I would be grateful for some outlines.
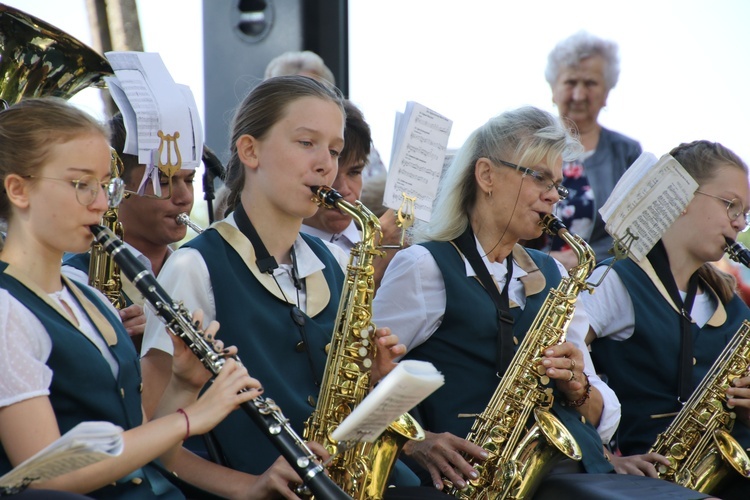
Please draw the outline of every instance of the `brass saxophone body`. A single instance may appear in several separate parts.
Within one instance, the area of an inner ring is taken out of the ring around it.
[[[750,322],[745,320],[715,362],[700,384],[665,431],[658,436],[650,451],[664,455],[670,462],[670,466],[657,465],[659,477],[707,494],[717,489],[725,478],[731,477],[732,469],[746,478],[750,478],[750,460],[744,449],[730,434],[735,422],[736,415],[727,404],[726,390],[731,386],[734,379],[746,376],[750,367]]]
[[[373,259],[383,253],[376,245],[381,231],[378,218],[359,201],[354,205],[344,200],[341,195],[329,187],[312,187],[315,202],[326,208],[336,208],[352,216],[361,229],[363,239],[352,248],[336,320],[316,408],[305,424],[303,439],[319,442],[325,446],[333,457],[327,468],[330,476],[353,499],[382,499],[387,485],[387,480],[401,450],[407,440],[424,440],[424,432],[417,422],[408,414],[401,415],[374,443],[357,443],[351,446],[343,446],[329,437],[335,429],[368,394],[371,384],[371,369],[377,352],[374,334],[375,326],[372,321],[372,303],[374,292]]]
[[[126,307],[127,303],[122,290],[122,282],[119,268],[109,253],[104,250],[101,244],[95,241],[91,246],[89,268],[88,272],[89,284],[103,293],[118,310]],[[125,238],[122,224],[118,219],[118,207],[110,205],[102,217],[101,225],[107,228],[121,240]],[[124,168],[121,160],[113,149],[110,169],[112,178],[121,177]]]
[[[554,401],[553,390],[548,385],[550,381],[540,366],[544,351],[550,347],[564,342],[567,328],[573,315],[579,293],[591,289],[586,280],[595,265],[595,256],[592,250],[580,237],[570,234],[560,220],[548,213],[541,222],[546,232],[562,237],[577,254],[578,264],[570,270],[569,277],[563,277],[557,287],[550,290],[532,325],[521,342],[508,368],[486,408],[475,420],[467,440],[484,448],[490,455],[484,462],[469,460],[480,476],[470,481],[465,489],[450,488],[449,493],[461,499],[518,499],[531,497],[546,473],[565,456],[577,461],[582,458],[581,450],[571,433],[550,410]],[[534,421],[530,427],[526,426],[533,415]]]

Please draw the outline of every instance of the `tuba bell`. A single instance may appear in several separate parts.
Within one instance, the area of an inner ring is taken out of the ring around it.
[[[59,29],[35,17],[8,6],[0,4],[0,99],[11,105],[27,97],[42,97],[51,96],[68,99],[84,88],[93,87],[103,88],[105,76],[114,75],[113,70],[105,58],[86,45]]]
[[[46,97],[70,98],[81,90],[90,87],[105,88],[104,77],[115,74],[105,58],[78,40],[59,29],[35,17],[0,3],[0,98],[6,107],[27,98]],[[93,243],[89,268],[89,284],[100,290],[118,309],[127,305],[121,290],[119,268],[98,243]],[[122,225],[117,219],[117,208],[111,206],[104,214],[102,223],[122,238]],[[111,168],[113,178],[122,174],[122,164],[113,149]]]

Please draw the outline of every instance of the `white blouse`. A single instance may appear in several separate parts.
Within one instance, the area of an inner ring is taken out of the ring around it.
[[[52,346],[50,336],[34,313],[4,289],[0,289],[0,408],[39,396],[48,396],[53,372],[46,364],[51,352]],[[61,304],[61,300],[66,302],[73,312],[82,333],[94,343],[108,362],[115,378],[119,371],[118,365],[108,348],[106,342],[93,326],[68,289],[63,287],[63,291],[49,294],[51,299]],[[102,299],[115,314],[118,314],[106,298],[102,295]]]

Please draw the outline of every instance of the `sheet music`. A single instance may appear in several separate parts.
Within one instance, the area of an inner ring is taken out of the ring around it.
[[[658,161],[653,154],[644,152],[625,173],[615,187],[609,199],[599,211],[605,223],[605,229],[616,239],[631,241],[629,235],[637,236],[630,246],[630,254],[637,262],[645,257],[650,250],[677,218],[692,199],[698,184],[670,154],[663,155]]]
[[[29,480],[40,481],[45,481],[122,453],[124,446],[122,435],[122,428],[109,422],[82,422],[66,433],[57,440],[36,454],[20,464],[11,471],[0,478],[0,487],[16,487]]]
[[[404,191],[408,196],[416,197],[415,208],[415,218],[424,221],[429,221],[443,167],[443,162],[452,125],[452,121],[421,104],[411,101],[407,103],[405,114],[397,116],[390,166],[384,196],[384,205],[397,210],[401,206]]]
[[[414,360],[406,360],[398,363],[396,367],[390,372],[333,432],[331,436],[335,441],[354,441],[371,442],[378,438],[387,427],[400,416],[411,409],[444,384],[444,376],[429,362]]]
[[[203,143],[202,127],[194,98],[186,99],[186,92],[175,83],[158,53],[138,52],[109,52],[105,54],[115,73],[115,77],[106,77],[107,84],[116,91],[112,92],[112,96],[131,128],[127,131],[137,130],[137,141],[128,136],[125,153],[137,155],[141,164],[154,165],[161,140],[157,134],[161,130],[164,134],[173,135],[178,132],[180,136],[176,141],[182,157],[182,168],[195,169],[201,161]],[[133,128],[133,115],[136,123]]]

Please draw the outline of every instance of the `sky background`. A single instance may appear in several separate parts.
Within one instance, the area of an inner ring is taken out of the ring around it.
[[[621,50],[621,76],[600,116],[600,124],[641,141],[644,149],[660,156],[681,142],[703,139],[719,141],[750,162],[750,2],[743,0],[589,0],[514,2],[502,0],[350,0],[350,98],[361,107],[373,131],[374,142],[387,164],[390,153],[395,115],[412,99],[454,120],[449,146],[456,149],[474,129],[501,111],[529,104],[556,113],[544,75],[548,53],[558,41],[581,29],[617,42]],[[200,110],[203,106],[202,2],[198,0],[139,0],[138,7],[145,50],[159,52],[175,81],[191,86]],[[84,0],[17,0],[3,2],[50,22],[85,43],[91,42]],[[98,100],[85,90],[74,102],[101,116]]]

